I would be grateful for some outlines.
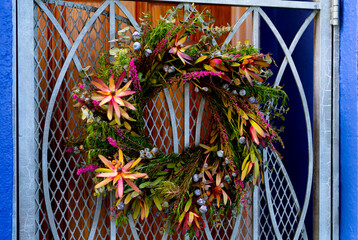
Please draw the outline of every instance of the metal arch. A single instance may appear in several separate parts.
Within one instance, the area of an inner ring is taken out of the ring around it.
[[[245,12],[236,23],[232,30],[225,40],[223,44],[222,48],[224,48],[226,44],[230,42],[242,24],[244,22],[254,9],[253,7],[249,7]]]
[[[184,149],[189,148],[190,144],[190,127],[189,123],[190,119],[190,94],[189,83],[185,83],[184,86]]]
[[[295,36],[290,46],[289,50],[291,54],[292,54],[297,44],[305,31],[316,15],[318,13],[314,10],[306,19]],[[289,177],[285,168],[280,158],[276,154],[275,157],[285,178],[289,188],[292,195],[297,212],[301,212],[298,200]],[[267,179],[265,182],[265,190],[267,201],[267,205],[270,212],[274,212],[270,188],[268,178],[268,172],[265,170],[264,175],[265,179]],[[279,71],[275,80],[274,86],[279,86],[282,76],[287,65],[287,58],[285,57],[283,62],[280,67]],[[272,224],[276,235],[279,239],[283,239],[279,231],[276,219],[272,217]],[[303,224],[303,230],[302,234],[304,239],[308,239],[306,230]],[[264,153],[264,156],[267,156],[267,148]]]
[[[243,210],[239,211],[239,213],[235,222],[235,223],[234,227],[232,231],[232,235],[230,239],[231,240],[236,240],[236,237],[239,229],[242,216],[242,211]],[[242,209],[243,209],[244,205],[245,204],[241,203],[239,208]]]
[[[260,7],[282,8],[295,9],[321,9],[321,5],[320,2],[293,1],[285,0],[242,0],[238,1],[226,0],[181,0],[180,2],[185,4],[186,3],[190,4],[192,3],[199,4],[222,5],[237,6]],[[179,1],[169,0],[156,0],[156,2],[167,2],[176,3]],[[124,1],[131,1],[129,0],[121,0]],[[140,1],[147,1],[145,0],[137,0]]]
[[[102,204],[102,193],[101,195],[97,197],[96,202],[96,208],[92,225],[88,239],[94,239],[97,228],[98,222],[100,215],[101,208]]]
[[[313,20],[317,14],[316,10],[315,12],[314,10],[306,19],[295,36],[289,48],[290,55],[291,54],[292,54],[297,44],[301,38],[303,34],[309,25]],[[279,71],[277,75],[274,83],[274,87],[278,86],[279,85],[287,65],[287,58],[285,57],[280,67]]]
[[[173,137],[173,145],[174,153],[179,153],[179,143],[177,127],[175,111],[174,110],[173,104],[168,88],[163,89],[168,106],[171,122]]]
[[[74,2],[65,1],[61,0],[46,0],[46,3],[53,4],[57,4],[58,6],[62,6],[67,7],[80,9],[93,12],[96,12],[98,8],[91,6]],[[131,24],[131,21],[128,19],[120,15],[115,14],[115,19],[119,20],[120,21],[129,25]],[[104,10],[101,15],[109,16],[110,14],[108,11]],[[34,0],[36,1],[38,0]]]
[[[259,206],[260,198],[259,191],[253,191],[253,218],[252,222],[253,234],[253,240],[255,240],[259,239],[260,231],[260,224],[259,220],[260,212],[260,204]],[[254,7],[253,18],[253,43],[258,49],[260,46],[259,30],[260,24],[260,17],[258,12],[257,11],[257,7]]]
[[[117,1],[115,0],[116,5],[118,6],[129,20],[133,27],[138,31],[140,31],[140,27],[129,11],[127,9],[120,1]]]
[[[289,50],[282,37],[270,19],[263,10],[259,8],[258,11],[259,13],[266,22],[280,44],[288,60],[288,62],[292,70],[296,84],[298,88],[300,95],[303,107],[305,118],[307,130],[308,150],[309,157],[308,176],[306,188],[305,199],[304,203],[296,231],[294,238],[296,240],[298,239],[301,231],[303,227],[304,221],[306,215],[310,197],[312,188],[313,168],[313,147],[312,132],[311,123],[309,115],[309,111],[307,102],[303,87],[297,70]]]
[[[198,114],[196,122],[196,126],[195,141],[195,146],[198,146],[200,142],[200,136],[202,121],[204,112],[205,104],[205,98],[202,98],[200,104],[198,112]]]
[[[66,73],[72,59],[80,43],[84,37],[86,33],[106,7],[110,3],[106,2],[100,6],[84,27],[78,36],[71,49],[64,63],[54,88],[49,102],[45,120],[42,149],[42,169],[43,185],[43,189],[45,201],[46,210],[48,215],[49,222],[52,233],[55,240],[59,240],[59,238],[55,224],[54,214],[50,202],[49,186],[48,177],[48,165],[47,161],[48,157],[48,141],[49,137],[50,125],[52,119],[52,115],[55,102],[57,96]]]
[[[63,29],[60,25],[57,20],[53,15],[52,13],[41,0],[35,0],[36,4],[41,8],[52,23],[58,32],[60,36],[64,42],[67,49],[70,50],[72,46],[66,34]],[[82,71],[82,67],[77,55],[74,55],[74,62],[78,71]]]
[[[133,238],[136,240],[139,240],[140,239],[137,232],[134,222],[132,214],[129,214],[128,216],[128,220],[130,227],[132,231]]]
[[[205,224],[205,226],[204,230],[208,240],[213,240],[213,238],[211,234],[211,231],[208,226],[209,225],[205,214],[201,214],[203,220]]]

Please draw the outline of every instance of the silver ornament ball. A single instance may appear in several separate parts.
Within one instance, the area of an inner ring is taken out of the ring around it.
[[[196,189],[195,191],[194,189],[194,193],[196,196],[200,196],[201,194],[201,193],[200,189]]]
[[[150,49],[145,49],[145,56],[148,57],[152,54],[152,50]]]
[[[132,35],[134,40],[138,40],[141,34],[137,31],[135,31]]]
[[[239,92],[240,97],[241,96],[245,96],[246,94],[246,90],[245,89],[241,89]]]
[[[124,202],[120,202],[117,206],[118,211],[119,210],[123,210],[125,205]]]
[[[238,142],[241,144],[244,144],[246,141],[245,137],[241,136],[243,137],[240,137]]]
[[[202,214],[204,214],[208,211],[207,206],[204,205],[200,207],[199,210]]]
[[[139,42],[135,42],[133,45],[133,49],[137,51],[138,50],[141,48],[141,44]]]
[[[193,176],[193,180],[194,182],[198,182],[199,181],[199,177],[198,174],[194,174]]]
[[[199,198],[197,201],[197,204],[200,205],[204,205],[205,204],[205,200],[203,198]]]
[[[223,150],[219,150],[218,152],[217,150],[217,156],[221,158],[224,156],[224,151]]]
[[[252,97],[249,98],[249,102],[251,103],[255,103],[256,102],[256,98],[252,96]]]

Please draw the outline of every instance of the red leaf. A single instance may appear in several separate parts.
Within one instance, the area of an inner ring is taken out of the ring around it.
[[[252,139],[255,144],[258,145],[259,145],[259,140],[257,136],[256,131],[253,126],[250,126],[250,132],[249,130]]]

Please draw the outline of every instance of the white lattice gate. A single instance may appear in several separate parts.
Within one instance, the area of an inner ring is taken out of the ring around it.
[[[116,0],[103,1],[98,8],[79,3],[59,0],[31,0],[18,3],[18,39],[19,53],[18,94],[19,144],[18,165],[19,239],[176,239],[180,236],[169,236],[165,231],[165,223],[161,221],[160,213],[152,212],[149,218],[143,222],[130,220],[128,226],[118,228],[109,218],[109,207],[112,199],[93,198],[91,180],[76,175],[76,164],[79,160],[66,153],[65,142],[67,137],[81,133],[75,132],[78,119],[72,113],[71,89],[79,80],[78,72],[88,65],[95,66],[100,53],[110,48],[108,41],[114,38],[117,31],[127,25],[132,26],[129,31],[140,28],[135,20],[121,2]],[[260,21],[267,23],[286,56],[279,64],[279,70],[275,81],[276,85],[280,84],[286,67],[290,68],[293,74],[293,81],[284,84],[296,84],[302,103],[305,119],[308,148],[307,182],[304,203],[300,205],[289,177],[281,160],[271,152],[265,151],[264,156],[272,171],[265,171],[265,184],[256,189],[252,194],[245,214],[232,214],[221,221],[221,225],[217,227],[209,223],[201,239],[308,239],[304,223],[312,189],[314,148],[317,155],[317,167],[320,171],[317,178],[317,204],[329,208],[331,204],[326,198],[331,195],[331,186],[324,184],[325,176],[330,177],[331,169],[323,164],[331,159],[332,88],[331,71],[331,26],[329,26],[329,1],[318,2],[246,0],[228,1],[192,1],[199,3],[231,5],[246,7],[246,11],[240,17],[226,41],[230,41],[246,19],[251,18],[252,22],[253,43],[259,47]],[[146,126],[153,140],[166,151],[180,151],[191,144],[200,140],[200,131],[206,131],[205,126],[209,122],[205,108],[205,101],[197,97],[191,86],[186,85],[182,88],[167,89],[149,104],[144,111]],[[311,22],[315,22],[315,88],[314,93],[315,103],[314,116],[316,136],[316,141],[313,145],[312,125],[304,90],[292,54],[302,35]],[[306,19],[290,44],[285,43],[279,31],[265,12],[263,7],[278,8],[287,8],[299,11],[306,10],[311,12]],[[330,210],[315,212],[316,224],[323,224],[331,219]],[[320,239],[331,239],[331,222],[318,229]],[[190,8],[189,1],[181,1],[179,7]]]

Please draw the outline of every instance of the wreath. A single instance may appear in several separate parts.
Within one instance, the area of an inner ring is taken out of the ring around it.
[[[228,211],[235,209],[241,210],[247,197],[247,189],[259,183],[260,175],[262,180],[265,164],[262,158],[262,149],[268,147],[275,151],[272,142],[277,140],[282,143],[276,131],[267,121],[282,116],[287,96],[281,88],[271,86],[265,81],[273,74],[268,68],[273,61],[269,54],[263,54],[247,42],[234,45],[213,44],[214,41],[219,41],[232,30],[229,26],[220,27],[214,26],[214,20],[209,11],[198,12],[195,8],[187,12],[184,19],[179,9],[171,9],[153,28],[150,14],[144,14],[140,21],[141,31],[131,34],[129,27],[118,31],[117,46],[102,54],[96,74],[89,73],[89,66],[80,73],[83,82],[73,89],[73,98],[79,114],[82,120],[80,126],[82,133],[81,137],[68,139],[69,151],[75,154],[84,153],[86,161],[80,164],[77,174],[87,173],[92,177],[95,188],[94,196],[105,196],[112,191],[117,199],[111,209],[112,215],[117,224],[126,224],[130,213],[135,219],[148,217],[150,211],[160,211],[169,224],[171,232],[176,231],[181,233],[199,236],[205,224],[200,214],[208,214],[210,220],[227,215]],[[206,100],[208,110],[211,114],[209,129],[199,146],[191,146],[180,153],[165,153],[151,143],[150,137],[146,135],[142,113],[146,104],[165,88],[172,86],[180,87],[183,83],[191,83],[198,95]]]

